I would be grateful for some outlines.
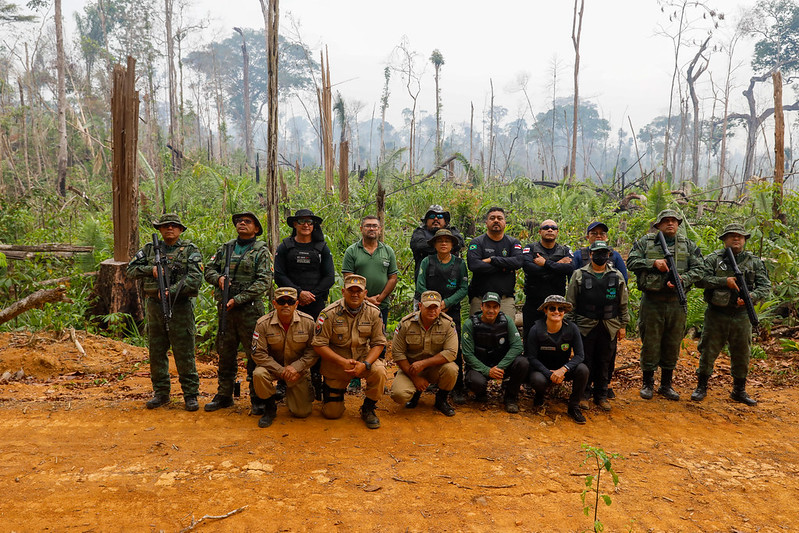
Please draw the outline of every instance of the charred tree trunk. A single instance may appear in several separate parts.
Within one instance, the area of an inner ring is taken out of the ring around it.
[[[58,132],[57,179],[57,192],[63,198],[66,194],[67,155],[66,104],[66,89],[65,85],[66,69],[66,62],[64,46],[62,11],[62,0],[55,0],[55,20],[57,63],[57,98]]]
[[[342,141],[339,146],[339,199],[342,205],[347,205],[349,202],[349,184],[348,180],[349,176],[349,145],[348,141]]]
[[[782,100],[782,74],[778,71],[772,74],[774,93],[775,137],[775,144],[774,148],[775,152],[774,187],[772,209],[774,218],[786,223],[786,215],[782,212],[783,196],[783,182],[785,165],[784,132],[785,127]]]

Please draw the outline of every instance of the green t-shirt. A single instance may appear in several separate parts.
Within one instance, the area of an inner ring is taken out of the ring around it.
[[[391,247],[379,241],[378,246],[373,255],[364,249],[362,239],[347,248],[344,255],[341,269],[343,274],[352,273],[365,277],[367,281],[366,287],[368,296],[376,296],[382,292],[390,275],[397,274],[398,270],[395,253]],[[389,304],[388,298],[381,302],[381,308],[387,308]]]

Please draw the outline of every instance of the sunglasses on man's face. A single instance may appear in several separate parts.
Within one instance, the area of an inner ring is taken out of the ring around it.
[[[564,306],[550,306],[546,309],[550,312],[554,312],[565,313],[568,309]]]
[[[178,224],[172,223],[165,223],[167,224],[163,224],[159,227],[164,228],[178,228],[179,230],[180,226]]]
[[[298,219],[297,222],[300,225],[313,225],[314,221],[311,219]]]
[[[428,219],[434,220],[432,219],[443,219],[446,217],[442,214],[435,214],[433,213],[428,215]]]
[[[290,306],[295,304],[297,300],[290,298],[281,298],[276,301],[277,305],[284,306]]]
[[[237,225],[241,223],[243,223],[247,225],[254,225],[254,221],[252,219],[248,218],[239,218],[235,220],[235,225]]]
[[[543,231],[549,230],[553,230],[557,231],[558,230],[558,226],[556,225],[545,225],[540,227],[540,230]]]

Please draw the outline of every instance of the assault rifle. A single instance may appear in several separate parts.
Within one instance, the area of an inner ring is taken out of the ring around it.
[[[164,317],[165,330],[169,333],[169,322],[172,316],[172,307],[169,298],[168,290],[170,285],[168,269],[165,267],[165,263],[161,255],[159,243],[157,234],[153,232],[152,236],[154,253],[155,253],[155,264],[158,283],[159,296]]]
[[[727,247],[724,252],[724,257],[733,270],[735,279],[739,289],[738,291],[738,295],[744,302],[749,319],[753,329],[758,329],[759,321],[756,313],[754,307],[748,287],[746,283],[745,278],[736,261],[731,248]]]
[[[224,280],[221,299],[221,310],[220,314],[218,340],[221,341],[224,337],[226,328],[227,310],[227,303],[230,298],[230,265],[233,245],[230,243],[224,243],[225,257],[225,265],[223,271]]]
[[[678,272],[675,259],[673,254],[668,247],[662,232],[658,231],[656,239],[662,250],[670,272],[670,277],[671,277],[676,290],[679,302],[686,314],[688,313],[687,304],[687,299],[684,286]]]

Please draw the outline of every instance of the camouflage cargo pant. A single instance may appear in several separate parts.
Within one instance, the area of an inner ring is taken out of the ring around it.
[[[255,365],[252,359],[252,338],[255,325],[257,321],[264,313],[263,303],[259,301],[254,304],[247,304],[240,306],[235,306],[227,312],[225,336],[219,335],[217,345],[219,357],[218,372],[218,389],[217,394],[221,396],[233,396],[234,385],[238,371],[237,357],[240,344],[247,358],[247,379],[251,384],[252,376]]]
[[[698,346],[700,354],[699,366],[697,372],[704,375],[712,375],[714,363],[726,343],[729,347],[729,351],[731,363],[731,374],[733,378],[746,378],[748,374],[750,357],[750,346],[752,330],[746,311],[742,309],[732,314],[725,313],[708,306],[705,313],[702,337]]]
[[[686,314],[677,300],[659,300],[644,293],[641,300],[639,318],[639,329],[642,342],[640,361],[642,371],[655,371],[659,367],[666,370],[673,370],[676,366],[682,341],[685,333]]]
[[[167,352],[171,346],[184,397],[197,396],[199,391],[199,379],[195,363],[195,323],[193,301],[189,299],[173,304],[172,317],[169,323],[169,332],[167,333],[160,301],[155,298],[148,298],[146,308],[151,380],[155,394],[167,396],[170,392],[169,363]]]

